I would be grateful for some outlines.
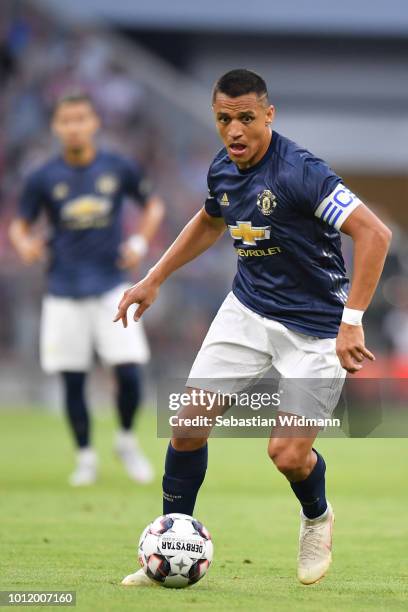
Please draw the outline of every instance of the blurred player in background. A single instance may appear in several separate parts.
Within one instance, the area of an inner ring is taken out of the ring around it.
[[[254,382],[263,377],[273,365],[286,383],[285,392],[296,392],[282,411],[302,417],[308,389],[301,386],[309,379],[321,380],[322,395],[311,396],[315,418],[330,416],[336,405],[346,374],[360,371],[364,359],[375,359],[365,345],[362,317],[372,298],[380,276],[392,233],[361,201],[342,184],[342,180],[325,162],[271,129],[274,113],[264,80],[249,70],[234,70],[219,78],[213,93],[213,107],[217,128],[224,145],[210,166],[208,177],[209,194],[204,207],[187,225],[173,244],[143,280],[124,293],[116,318],[127,325],[127,309],[132,303],[140,304],[134,316],[136,321],[156,298],[161,284],[176,270],[212,246],[227,229],[237,250],[238,268],[232,288],[214,320],[192,367],[187,386],[216,393],[220,387],[228,393],[248,389],[248,378]],[[301,522],[298,563],[298,579],[305,584],[314,583],[324,576],[330,564],[334,512],[326,498],[324,458],[312,447],[320,428],[306,425],[296,431],[275,427],[268,445],[268,453],[276,467],[287,479],[301,506]],[[205,476],[207,464],[207,440],[211,427],[203,427],[199,435],[186,425],[174,433],[167,452],[163,482],[163,513],[193,514],[196,497]],[[341,251],[340,229],[354,240],[354,270],[350,292]],[[194,400],[179,413],[186,418],[207,414],[208,405],[194,407]],[[142,570],[123,579],[123,584],[138,585],[148,581]]]
[[[114,447],[130,477],[139,482],[150,482],[153,477],[153,470],[132,432],[132,426],[140,398],[140,365],[149,360],[149,349],[142,327],[136,325],[131,335],[113,326],[111,312],[128,283],[126,271],[138,266],[159,226],[164,213],[163,202],[153,191],[149,180],[137,164],[114,153],[98,149],[94,141],[100,125],[100,119],[91,99],[83,92],[62,97],[55,106],[51,128],[61,144],[62,153],[51,159],[28,177],[21,198],[18,215],[10,225],[10,239],[22,261],[27,265],[46,260],[48,271],[48,289],[43,301],[40,341],[41,365],[47,373],[61,373],[65,394],[65,407],[78,450],[76,468],[69,480],[73,487],[95,483],[98,472],[98,459],[90,438],[90,422],[85,391],[86,380],[95,351],[103,362],[113,367],[117,388],[116,400],[120,425]],[[126,196],[136,201],[143,209],[138,230],[125,241],[122,229],[122,208]],[[43,210],[46,214],[51,233],[49,241],[39,237],[33,226]]]

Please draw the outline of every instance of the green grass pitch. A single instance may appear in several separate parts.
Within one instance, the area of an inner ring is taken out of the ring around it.
[[[98,611],[157,610],[162,612],[191,610],[219,612],[225,610],[355,611],[408,609],[408,532],[407,441],[398,439],[324,439],[318,445],[328,463],[328,492],[336,513],[333,565],[327,578],[309,588],[296,582],[296,563],[298,528],[298,504],[286,482],[270,464],[266,454],[266,440],[213,440],[210,445],[210,466],[196,509],[196,515],[212,531],[215,547],[214,561],[207,576],[198,585],[182,590],[124,588],[120,586],[121,577],[137,568],[136,551],[139,534],[148,522],[161,513],[160,479],[166,441],[156,439],[154,418],[146,414],[141,418],[140,435],[144,447],[156,465],[158,475],[155,484],[144,487],[129,482],[111,453],[113,420],[105,413],[94,421],[95,443],[101,455],[101,480],[92,488],[73,490],[65,482],[72,466],[73,452],[64,421],[60,416],[32,410],[0,411],[0,590],[76,590],[78,611]]]

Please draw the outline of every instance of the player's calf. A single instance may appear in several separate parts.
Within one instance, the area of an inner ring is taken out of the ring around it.
[[[207,467],[208,457],[207,442],[202,447],[191,450],[176,450],[170,441],[167,451],[165,465],[165,472],[163,478],[163,514],[178,513],[193,515],[196,498],[200,487],[204,480]]]
[[[168,447],[165,465],[165,473],[163,479],[163,513],[181,513],[189,515],[193,515],[196,498],[200,487],[205,477],[208,459],[207,440],[211,432],[212,427],[209,412],[211,406],[211,417],[225,411],[225,404],[213,400],[209,405],[209,393],[203,395],[203,400],[198,403],[192,400],[188,406],[184,406],[177,413],[176,423],[172,428],[172,439]],[[190,394],[198,390],[188,388]],[[194,425],[197,421],[199,425]]]
[[[298,570],[298,578],[304,584],[311,584],[321,579],[327,571],[332,559],[331,548],[332,528],[334,520],[334,514],[326,500],[325,485],[325,475],[326,467],[324,459],[316,450],[312,448],[313,438],[292,438],[274,438],[270,440],[268,452],[275,465],[288,479],[291,487],[302,507],[301,514],[301,527],[299,541]]]

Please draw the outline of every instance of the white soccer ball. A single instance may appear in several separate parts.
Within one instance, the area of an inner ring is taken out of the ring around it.
[[[198,582],[207,572],[213,557],[213,544],[208,530],[197,520],[189,515],[174,513],[161,516],[148,525],[140,537],[138,552],[140,564],[148,577],[156,583],[169,588],[182,588]]]

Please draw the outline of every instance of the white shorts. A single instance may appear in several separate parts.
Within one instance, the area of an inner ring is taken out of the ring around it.
[[[338,402],[347,372],[341,367],[335,348],[336,342],[335,338],[321,339],[292,331],[279,322],[265,318],[244,306],[231,291],[225,299],[212,323],[194,362],[189,375],[187,386],[216,392],[220,390],[225,393],[238,393],[252,386],[269,372],[273,365],[281,377],[279,386],[286,394],[286,401],[281,403],[279,410],[306,416],[330,416]]]
[[[67,371],[88,371],[92,364],[95,351],[102,361],[110,366],[126,363],[146,363],[151,355],[141,322],[130,324],[129,329],[124,329],[121,322],[112,323],[119,302],[128,285],[120,285],[100,296],[78,299],[68,298],[49,295],[44,297],[43,301],[40,336],[40,356],[42,368],[48,373]],[[133,316],[134,308],[129,310],[129,318]]]

